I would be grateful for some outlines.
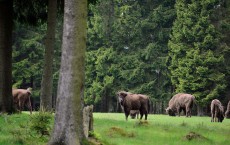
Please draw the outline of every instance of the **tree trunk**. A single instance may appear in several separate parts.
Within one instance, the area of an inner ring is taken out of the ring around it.
[[[53,76],[52,78],[53,72],[53,61],[54,53],[55,35],[56,18],[57,12],[57,0],[49,0],[48,5],[48,16],[47,35],[45,47],[45,54],[44,69],[42,78],[41,89],[41,99],[40,97],[41,102],[40,107],[45,108],[45,110],[50,111],[52,110],[52,98],[53,80]]]
[[[1,0],[0,3],[0,111],[3,112],[12,113],[14,109],[13,108],[12,88],[12,32],[13,18],[12,20],[13,5],[12,0]]]
[[[65,145],[80,145],[85,137],[83,131],[83,109],[84,81],[85,73],[84,75],[85,65],[85,60],[86,38],[86,32],[87,22],[86,24],[87,16],[87,0],[71,0],[65,1],[64,24],[63,32],[62,51],[61,66],[58,87],[57,102],[56,106],[55,121],[53,132],[49,144],[54,145],[60,144]]]
[[[203,107],[201,105],[197,104],[197,116],[204,116],[204,114]]]

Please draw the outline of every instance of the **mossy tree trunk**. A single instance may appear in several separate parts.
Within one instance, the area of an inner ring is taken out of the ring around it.
[[[41,96],[40,98],[41,102],[40,107],[42,107],[46,109],[47,111],[51,111],[52,109],[52,98],[53,80],[53,61],[54,53],[55,35],[56,18],[57,12],[57,0],[49,0],[48,5],[48,16],[47,35],[45,47],[45,54],[44,69],[42,78],[41,89]]]
[[[86,38],[86,32],[87,8],[87,0],[70,0],[65,2],[63,34],[62,51],[61,66],[58,87],[58,91],[56,108],[55,117],[55,122],[53,132],[49,144],[52,145],[62,144],[63,145],[77,145],[82,144],[82,141],[85,137],[83,133],[83,102],[84,86],[84,82],[85,60]]]

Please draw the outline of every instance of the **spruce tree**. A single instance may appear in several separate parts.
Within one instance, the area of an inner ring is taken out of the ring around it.
[[[175,5],[177,13],[177,17],[174,23],[172,30],[172,34],[168,45],[170,48],[169,52],[170,62],[171,80],[175,88],[175,92],[184,92],[193,94],[195,96],[199,106],[205,105],[209,101],[214,98],[218,98],[225,88],[226,87],[225,76],[221,71],[222,69],[224,58],[219,49],[218,50],[219,40],[219,36],[217,30],[211,22],[210,17],[216,4],[216,1],[196,1],[178,0]],[[202,114],[198,106],[198,115]]]

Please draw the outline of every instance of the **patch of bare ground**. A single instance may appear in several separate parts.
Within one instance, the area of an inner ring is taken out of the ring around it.
[[[143,121],[141,120],[137,122],[134,124],[134,127],[141,126],[148,126],[149,124],[149,122],[145,120]]]
[[[111,127],[108,132],[108,134],[107,132],[108,136],[113,137],[117,135],[119,135],[125,137],[135,137],[135,134],[132,132],[128,132],[125,130],[121,128],[117,127]]]
[[[97,139],[93,137],[89,137],[88,140],[89,145],[103,145],[103,143],[102,143]]]
[[[188,134],[183,137],[183,139],[191,141],[189,140],[204,140],[209,141],[209,139],[197,133],[193,132],[189,132]]]

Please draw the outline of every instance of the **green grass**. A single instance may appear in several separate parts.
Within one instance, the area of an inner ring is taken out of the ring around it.
[[[31,118],[29,114],[30,113],[24,112],[22,114],[18,114],[8,115],[4,114],[0,115],[0,145],[46,145],[49,138],[49,136],[42,136],[36,132],[32,130],[31,129]]]
[[[130,119],[126,121],[123,113],[94,113],[94,126],[95,134],[98,134],[98,139],[105,144],[112,145],[141,145],[139,144],[148,145],[192,145],[196,144],[201,145],[225,145],[230,144],[230,119],[224,119],[223,123],[210,123],[210,117],[197,117],[187,118],[183,116],[179,117],[172,117],[165,115],[148,115],[148,122]]]
[[[94,113],[94,131],[93,135],[104,145],[226,145],[230,144],[230,119],[224,119],[223,123],[214,123],[210,122],[211,117],[198,117],[192,116],[191,118],[187,118],[183,116],[179,117],[172,117],[165,115],[152,115],[152,114],[148,116],[148,121],[140,121],[136,119],[134,120],[129,118],[127,122],[123,113]],[[30,130],[31,120],[30,115],[24,112],[22,114],[6,115],[0,115],[0,145],[44,145],[48,143],[49,136],[42,136],[42,137],[35,132]]]

